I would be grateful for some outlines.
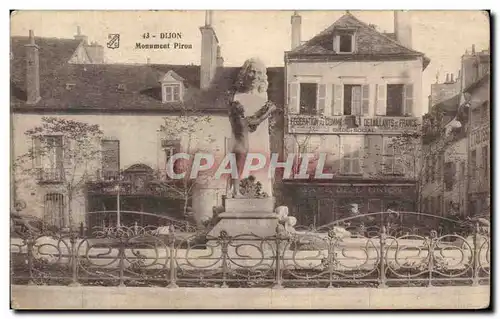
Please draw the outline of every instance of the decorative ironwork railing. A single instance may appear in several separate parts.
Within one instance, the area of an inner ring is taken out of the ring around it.
[[[12,283],[17,284],[47,284],[141,286],[163,286],[174,288],[179,286],[232,287],[368,287],[452,285],[471,285],[488,284],[490,275],[490,242],[489,229],[482,226],[480,221],[472,221],[463,225],[461,234],[450,233],[440,234],[435,231],[420,234],[409,231],[395,232],[390,224],[384,224],[369,234],[365,231],[350,232],[337,224],[315,230],[283,232],[283,228],[278,227],[275,235],[268,237],[259,237],[253,234],[230,236],[224,230],[215,238],[202,233],[179,232],[174,226],[156,227],[121,227],[90,236],[81,236],[76,233],[60,234],[39,234],[27,233],[20,239],[11,241],[12,264],[11,269]],[[363,215],[343,220],[358,220],[368,216]]]

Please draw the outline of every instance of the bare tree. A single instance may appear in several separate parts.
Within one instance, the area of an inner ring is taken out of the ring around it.
[[[73,226],[74,219],[72,209],[72,205],[75,198],[84,188],[93,171],[93,165],[100,157],[100,148],[99,143],[102,133],[99,126],[67,119],[55,117],[43,117],[40,124],[26,131],[25,135],[32,141],[32,147],[25,153],[18,156],[15,160],[15,173],[16,191],[19,191],[20,187],[31,189],[37,187],[39,183],[50,182],[62,189],[67,199],[66,208],[69,226]]]
[[[197,152],[210,152],[215,140],[211,134],[207,134],[207,127],[211,122],[212,117],[194,109],[184,108],[176,115],[164,117],[164,122],[160,128],[160,132],[165,140],[170,141],[178,141],[177,147],[172,151],[186,153],[192,156]],[[185,216],[191,216],[190,205],[195,187],[207,181],[208,176],[200,176],[191,180],[190,175],[192,161],[177,160],[172,170],[178,169],[186,172],[184,178],[180,179],[170,179],[167,177],[165,181],[161,186],[172,198],[182,200],[183,204],[183,212]],[[168,166],[168,158],[166,163]]]

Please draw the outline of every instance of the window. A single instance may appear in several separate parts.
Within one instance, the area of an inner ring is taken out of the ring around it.
[[[445,162],[444,173],[444,179],[445,187],[446,191],[451,191],[455,182],[455,177],[456,173],[455,164],[454,162],[447,162],[446,164]]]
[[[403,97],[404,85],[400,84],[388,84],[387,87],[387,106],[386,115],[391,116],[403,116]]]
[[[180,140],[175,139],[169,140],[164,138],[161,142],[162,149],[165,157],[165,170],[169,171],[168,170],[169,161],[173,155],[177,154],[181,151],[180,146],[181,146],[180,141]],[[178,159],[174,164],[174,173],[180,173],[180,167],[182,160]]]
[[[472,178],[476,179],[478,178],[477,173],[478,172],[477,167],[476,150],[473,150],[471,153],[471,157],[470,155],[471,161],[470,166],[472,174],[471,175]]]
[[[38,179],[46,181],[60,181],[63,176],[63,136],[42,136],[33,138],[34,166],[38,173]]]
[[[317,114],[317,83],[300,83],[300,114],[314,115]]]
[[[341,140],[342,171],[343,174],[361,174],[361,162],[364,137],[362,136],[343,136]]]
[[[44,221],[49,225],[58,227],[62,227],[66,226],[64,218],[64,195],[57,193],[50,193],[45,195],[44,204]]]
[[[383,161],[384,173],[392,175],[400,175],[404,174],[404,169],[403,160],[400,148],[394,146],[393,137],[384,137],[383,142],[384,146]]]
[[[101,145],[102,159],[101,163],[102,169],[102,178],[106,180],[117,179],[119,174],[120,168],[120,144],[119,140],[113,139],[105,139],[101,141]]]
[[[361,85],[344,85],[344,110],[343,115],[361,115],[361,105],[362,101],[361,90]]]
[[[489,177],[489,173],[488,154],[488,146],[486,145],[482,147],[482,161],[483,176],[486,181]]]
[[[482,122],[487,122],[489,119],[489,102],[487,101],[481,105],[481,118]]]
[[[334,37],[334,48],[333,48],[336,53],[353,53],[355,50],[355,40],[354,31],[348,30],[339,30],[341,31],[337,31]]]
[[[181,84],[179,83],[167,83],[169,84],[164,84],[162,85],[163,97],[163,101],[164,103],[171,102],[177,102],[181,101]]]

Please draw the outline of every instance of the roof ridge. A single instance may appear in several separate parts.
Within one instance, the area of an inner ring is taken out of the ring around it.
[[[366,23],[361,20],[360,20],[353,15],[349,13],[353,18],[366,27],[372,30],[377,33],[381,36],[389,40],[400,47],[407,50],[411,51],[415,53],[422,54],[423,56],[423,53],[407,47],[403,45],[398,41],[375,29],[369,26],[370,25]],[[394,29],[393,34],[396,34],[396,30],[395,31]]]
[[[424,55],[424,53],[407,47],[401,44],[401,43],[385,34],[377,30],[372,28],[370,25],[363,21],[358,18],[351,13],[347,12],[322,31],[318,33],[307,41],[293,49],[291,52],[298,51],[303,48],[307,46],[309,42],[326,34],[330,32],[334,29],[335,24],[340,20],[345,17],[352,17],[355,21],[359,23],[364,27],[376,33],[380,36],[388,40],[392,43],[397,45],[397,46],[410,52],[415,53],[420,55]],[[395,34],[395,32],[392,33]]]

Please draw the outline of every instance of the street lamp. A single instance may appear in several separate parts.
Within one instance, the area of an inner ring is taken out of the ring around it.
[[[118,229],[121,225],[120,214],[120,181],[118,181],[118,183],[115,187],[115,189],[117,193],[116,203],[117,209],[117,227]]]

